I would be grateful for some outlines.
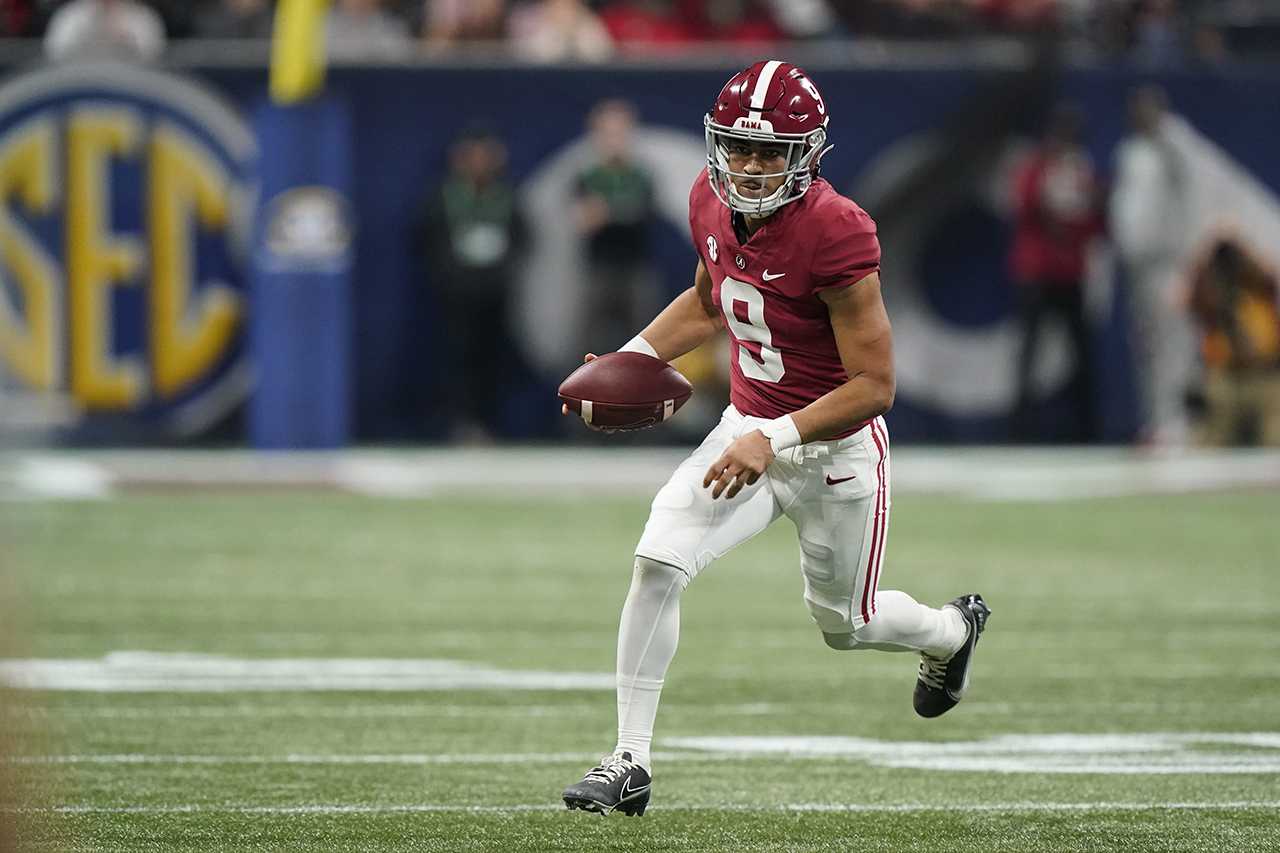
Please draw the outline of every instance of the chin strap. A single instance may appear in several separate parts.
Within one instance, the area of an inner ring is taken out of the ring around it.
[[[814,158],[810,168],[811,173],[815,176],[817,175],[820,169],[821,158],[836,146],[834,144],[830,144],[821,150]]]

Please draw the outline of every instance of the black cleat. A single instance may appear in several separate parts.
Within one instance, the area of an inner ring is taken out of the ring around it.
[[[982,633],[991,610],[977,593],[960,596],[944,606],[957,608],[969,625],[969,634],[964,644],[950,659],[944,660],[923,654],[913,698],[914,709],[921,717],[932,718],[937,717],[954,707],[962,698],[968,686],[970,666],[978,638]]]
[[[569,811],[575,808],[604,815],[616,810],[630,816],[643,816],[650,798],[651,776],[645,769],[633,761],[631,753],[619,751],[602,758],[600,764],[588,772],[581,781],[565,789],[562,796]]]

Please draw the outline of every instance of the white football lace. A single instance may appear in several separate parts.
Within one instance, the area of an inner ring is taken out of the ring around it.
[[[947,661],[922,654],[919,672],[919,679],[932,689],[941,691],[944,687],[947,665]]]
[[[619,754],[615,753],[602,757],[600,764],[586,774],[583,781],[592,781],[607,784],[611,783],[636,766],[633,762],[629,761]]]

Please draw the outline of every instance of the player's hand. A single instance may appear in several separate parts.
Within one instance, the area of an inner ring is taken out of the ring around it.
[[[703,488],[713,487],[713,501],[723,494],[727,500],[733,498],[746,486],[756,483],[774,459],[774,454],[768,438],[759,430],[754,430],[735,440],[711,466],[704,476]]]
[[[596,359],[596,355],[592,353],[586,353],[583,358],[583,362],[584,364]],[[571,413],[566,404],[562,404],[562,415],[570,415]],[[589,424],[587,424],[588,427],[604,432],[606,430],[601,430],[597,427],[593,427]]]

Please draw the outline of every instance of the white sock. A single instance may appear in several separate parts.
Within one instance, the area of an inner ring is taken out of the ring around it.
[[[901,591],[883,590],[877,592],[875,598],[876,612],[871,621],[854,632],[858,646],[891,651],[919,651],[934,657],[946,659],[958,651],[968,637],[968,623],[954,607],[931,608],[917,602],[909,595]]]
[[[618,749],[630,752],[634,761],[651,772],[650,749],[659,700],[666,673],[677,649],[679,630],[679,598],[689,579],[681,569],[638,556],[635,564],[632,582],[622,613],[617,650]]]

